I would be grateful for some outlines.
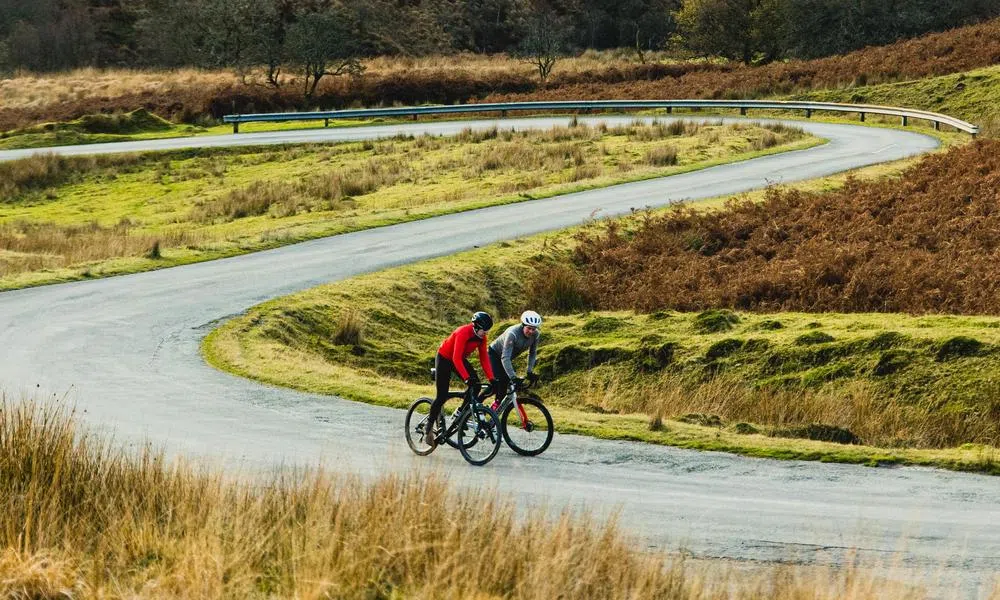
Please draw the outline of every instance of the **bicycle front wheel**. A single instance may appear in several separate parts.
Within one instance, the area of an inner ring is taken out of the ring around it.
[[[430,398],[423,397],[417,400],[409,407],[405,419],[405,435],[408,445],[415,454],[425,456],[431,453],[435,448],[425,443],[424,435],[429,424],[429,412],[432,402]],[[444,422],[443,417],[439,417],[439,431],[444,431]]]
[[[481,466],[486,464],[495,457],[501,444],[501,436],[498,417],[492,409],[481,404],[475,404],[465,411],[458,429],[458,443],[459,449],[466,461],[475,466]]]
[[[553,422],[550,413],[539,399],[528,396],[518,398],[518,402],[523,410],[523,414],[517,410],[513,403],[506,405],[501,417],[502,433],[505,441],[512,450],[524,456],[537,456],[548,448],[553,438]]]

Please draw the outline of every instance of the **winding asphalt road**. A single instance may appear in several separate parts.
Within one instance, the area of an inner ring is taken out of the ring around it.
[[[176,452],[239,464],[243,469],[322,462],[338,471],[371,474],[439,469],[459,484],[511,492],[520,504],[586,508],[601,514],[618,511],[621,523],[648,547],[675,549],[682,546],[697,556],[842,564],[855,548],[860,563],[877,566],[886,577],[920,581],[944,597],[986,597],[1000,568],[1000,479],[925,469],[882,469],[800,462],[778,462],[571,436],[558,436],[549,452],[537,459],[522,459],[505,450],[486,469],[467,468],[457,452],[442,450],[423,460],[411,455],[402,439],[402,412],[260,385],[213,370],[198,355],[199,342],[215,325],[259,302],[333,280],[521,236],[577,224],[593,215],[610,216],[641,207],[741,192],[772,183],[806,179],[925,152],[936,147],[936,140],[910,132],[818,123],[795,123],[831,141],[823,146],[667,178],[464,213],[317,240],[247,256],[122,277],[0,293],[0,387],[12,394],[69,393],[85,423],[114,431],[117,440],[135,444],[147,439]],[[464,127],[547,127],[566,118],[494,121],[417,123],[399,126],[249,134],[55,149],[65,154],[165,149],[198,146],[340,140],[408,133],[453,133]],[[0,161],[23,155],[24,151],[0,152]],[[612,123],[614,117],[588,119]]]

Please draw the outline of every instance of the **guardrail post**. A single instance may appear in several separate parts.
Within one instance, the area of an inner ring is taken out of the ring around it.
[[[325,118],[327,119],[324,119],[324,128],[329,127],[329,123],[330,119],[329,118]]]
[[[806,118],[811,118],[812,114],[812,109],[806,109],[806,110],[805,114]]]
[[[666,108],[666,113],[668,114],[672,114],[673,107],[669,106],[667,107]]]
[[[740,115],[742,116],[746,116],[747,114],[747,108],[745,107],[741,107],[740,110]]]
[[[860,114],[860,120],[861,122],[865,122],[866,120],[866,113],[862,112],[858,114]]]
[[[901,119],[902,126],[904,126],[904,127],[908,125],[908,118],[907,116],[903,116]]]
[[[939,121],[934,121],[934,128],[936,131],[940,131],[941,125]]]
[[[239,122],[237,121],[233,121],[233,134],[238,134],[239,132]]]
[[[507,111],[505,110],[501,110],[500,113],[501,118],[506,118],[507,116]]]

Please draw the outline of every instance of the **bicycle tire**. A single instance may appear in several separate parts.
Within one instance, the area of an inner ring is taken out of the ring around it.
[[[412,403],[407,412],[405,419],[405,434],[406,440],[411,450],[416,454],[420,456],[425,456],[430,454],[434,450],[436,446],[429,446],[424,443],[423,436],[429,415],[429,411],[432,402],[431,398],[423,397]],[[418,413],[417,410],[421,405],[426,405],[428,413]],[[443,417],[439,417],[439,427],[444,427],[444,422]],[[417,421],[413,422],[414,415],[419,415]]]
[[[533,437],[542,442],[540,446],[526,445],[523,440],[515,441],[509,432],[508,423],[511,413],[515,411],[514,403],[507,404],[501,416],[501,429],[504,440],[509,447],[517,453],[523,456],[537,456],[548,448],[553,438],[554,428],[551,415],[540,399],[532,396],[521,396],[517,399],[522,406],[529,407],[541,413],[545,424],[545,431],[535,430],[541,434]],[[524,431],[519,422],[511,425],[519,431]],[[515,416],[520,422],[520,414]]]
[[[466,461],[475,466],[483,466],[492,460],[498,453],[502,440],[498,416],[491,408],[480,404],[473,404],[461,418],[457,434],[459,450]],[[473,456],[470,451],[475,447],[486,451],[486,454],[478,454]],[[465,438],[471,433],[475,436],[475,441],[469,441]],[[474,419],[475,426],[468,426],[467,420]]]

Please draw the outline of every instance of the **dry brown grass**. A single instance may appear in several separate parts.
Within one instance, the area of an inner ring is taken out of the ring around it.
[[[771,190],[764,202],[736,201],[723,211],[701,212],[684,208],[644,220],[635,231],[624,232],[614,223],[602,235],[583,237],[574,257],[582,272],[583,294],[604,310],[631,308],[646,311],[668,308],[688,311],[726,307],[759,311],[952,313],[959,314],[1000,314],[1000,285],[994,277],[1000,243],[1000,197],[1000,141],[982,141],[923,159],[898,179],[864,183],[851,180],[842,191],[817,195]],[[537,276],[541,282],[549,277],[543,269]]]
[[[31,190],[49,188],[77,179],[87,172],[95,169],[130,168],[140,164],[143,159],[137,154],[102,156],[67,157],[49,153],[41,153],[27,158],[6,162],[0,162],[0,203],[15,201]],[[115,174],[111,170],[108,175]]]
[[[192,243],[198,236],[184,232],[177,232],[158,234],[140,233],[133,231],[133,224],[126,219],[113,226],[105,227],[93,222],[85,225],[61,225],[50,223],[17,222],[0,224],[0,276],[22,272],[56,268],[119,257],[130,257],[143,256],[150,258],[160,258],[161,247],[176,247]]]
[[[370,598],[374,597],[455,598],[759,598],[790,599],[912,598],[924,595],[919,591],[884,583],[854,567],[831,569],[781,566],[751,576],[723,568],[688,565],[683,558],[635,552],[613,523],[603,524],[568,512],[552,518],[538,512],[519,515],[511,502],[486,493],[452,493],[440,479],[385,477],[370,484],[316,470],[280,472],[264,484],[234,481],[183,462],[168,462],[162,454],[148,449],[127,454],[75,429],[71,411],[0,399],[0,545],[0,594],[15,598]]]
[[[955,411],[945,411],[884,399],[869,382],[857,381],[845,385],[824,387],[818,390],[798,388],[784,389],[769,387],[753,389],[740,377],[722,374],[705,380],[666,372],[655,380],[638,385],[621,372],[610,375],[590,374],[580,392],[580,401],[586,406],[613,413],[650,415],[651,430],[667,418],[676,418],[691,414],[716,415],[727,425],[740,422],[766,425],[764,432],[780,435],[791,428],[819,424],[834,426],[852,432],[863,444],[885,448],[949,448],[973,441],[994,446],[1000,438],[1000,428],[996,420],[985,416],[981,419]]]

